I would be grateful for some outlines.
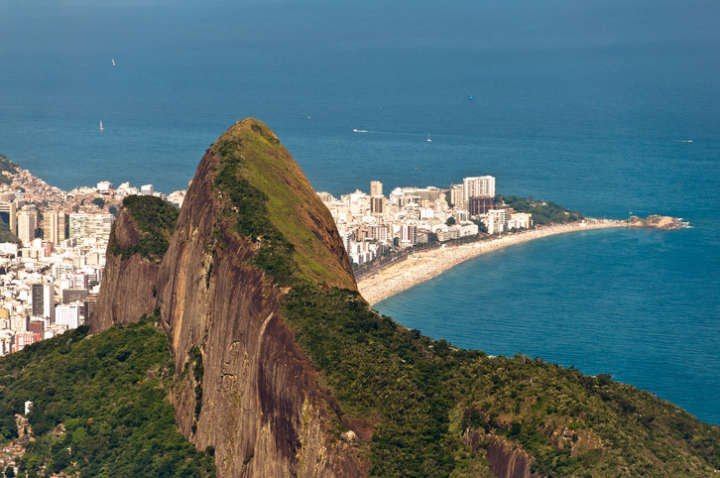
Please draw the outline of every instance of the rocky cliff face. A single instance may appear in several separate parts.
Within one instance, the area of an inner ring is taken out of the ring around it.
[[[133,321],[155,310],[170,342],[176,372],[171,397],[179,430],[200,450],[213,450],[218,477],[313,476],[560,476],[588,473],[598,476],[676,475],[705,476],[720,465],[720,430],[702,424],[677,408],[603,376],[592,377],[524,358],[493,358],[476,351],[461,350],[406,329],[372,311],[358,293],[347,256],[330,215],[277,137],[260,121],[249,119],[236,123],[211,146],[198,167],[179,215],[154,199],[128,199],[114,229],[97,313],[90,322],[94,331]]]
[[[159,307],[161,323],[170,337],[178,378],[172,400],[181,432],[200,448],[214,447],[219,477],[270,476],[361,476],[368,466],[350,442],[340,437],[336,402],[318,385],[318,373],[295,343],[293,335],[282,319],[280,301],[286,290],[252,262],[264,238],[254,241],[235,231],[236,213],[227,193],[216,187],[223,160],[216,148],[211,148],[202,159],[187,195],[172,238],[160,264],[139,256],[108,253],[108,270],[101,289],[98,311],[91,324],[94,331],[135,320]],[[273,133],[259,121],[247,120],[234,125],[218,142],[239,146],[246,161],[260,168],[261,180],[270,187],[283,186],[290,201],[277,206],[286,217],[284,224],[302,231],[293,234],[295,254],[309,260],[302,263],[307,276],[323,284],[355,290],[351,268],[330,215],[316,197],[312,187]],[[111,239],[124,251],[138,243],[137,230],[129,213],[120,214]]]
[[[156,291],[155,286],[159,269],[159,262],[151,260],[138,253],[124,255],[121,251],[130,250],[139,244],[141,233],[129,210],[122,209],[113,225],[110,244],[106,258],[106,264],[101,291],[94,316],[90,321],[90,327],[93,332],[104,330],[113,325],[137,322],[142,316],[151,314],[156,304]]]
[[[215,448],[219,476],[356,476],[365,466],[332,429],[337,420],[332,399],[319,387],[317,374],[294,342],[292,334],[282,319],[279,303],[284,291],[251,262],[258,246],[233,230],[233,214],[227,214],[227,198],[215,186],[222,159],[212,148],[202,160],[185,200],[176,231],[162,265],[159,281],[161,319],[171,338],[177,370],[192,371],[181,376],[174,400],[180,429],[201,449],[210,446]],[[300,170],[283,175],[298,198],[295,211],[287,212],[301,218],[319,244],[306,243],[301,246],[313,248],[328,245],[326,255],[338,274],[333,280],[348,287],[355,287],[346,257],[337,246],[337,234],[328,213],[317,206],[312,189]],[[295,166],[286,151],[264,137],[272,135],[263,124],[247,121],[234,126],[226,135],[237,136],[236,141],[258,141],[260,147],[277,156],[273,158],[273,166],[284,168]],[[247,155],[252,155],[248,144]]]

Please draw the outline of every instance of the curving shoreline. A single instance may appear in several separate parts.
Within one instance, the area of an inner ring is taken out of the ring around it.
[[[575,223],[553,225],[501,236],[496,238],[452,246],[447,246],[410,254],[406,260],[391,264],[365,277],[358,281],[358,288],[363,297],[372,305],[436,277],[459,264],[486,253],[549,236],[592,230],[616,228],[639,227],[624,220],[602,219],[593,219]]]

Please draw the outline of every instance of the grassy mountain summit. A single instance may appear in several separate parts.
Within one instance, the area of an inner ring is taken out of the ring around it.
[[[710,476],[720,467],[720,429],[702,423],[673,405],[603,375],[595,377],[525,357],[490,357],[479,351],[462,350],[403,327],[372,310],[357,291],[346,254],[330,216],[277,136],[262,121],[247,119],[235,124],[212,145],[200,164],[177,220],[166,221],[175,232],[136,223],[143,232],[162,239],[152,250],[156,273],[106,274],[100,296],[145,288],[146,314],[156,309],[166,341],[151,322],[110,328],[89,338],[69,334],[66,348],[62,338],[0,360],[0,408],[7,438],[12,438],[13,413],[20,413],[23,399],[37,400],[38,412],[29,415],[39,445],[32,448],[32,463],[52,466],[52,470],[93,474],[77,464],[102,462],[110,474],[150,461],[173,477],[182,467],[197,466],[191,473],[209,473],[206,460],[213,454],[218,476],[402,476],[427,477],[518,476]],[[109,458],[79,441],[69,462],[55,441],[56,429],[96,421],[100,409],[107,423],[123,422],[123,437],[147,437],[151,452],[134,459],[125,444],[108,429]],[[163,211],[162,204],[151,205],[146,216],[141,202],[124,205],[135,222]],[[109,249],[107,259],[123,272],[138,254]],[[144,420],[125,420],[138,404],[159,411],[157,419],[143,413]],[[167,464],[158,459],[169,451],[153,439],[165,435],[176,458]],[[177,442],[178,433],[167,418],[172,409],[179,430],[200,452]],[[115,401],[98,400],[103,387],[110,387]],[[123,468],[114,468],[115,450],[122,455]],[[145,401],[123,400],[123,387],[131,398],[139,394]],[[53,370],[40,382],[39,370]],[[133,229],[114,228],[116,236]],[[97,323],[123,323],[115,318]]]
[[[259,266],[266,269],[272,268],[269,263],[275,260],[288,263],[277,267],[288,268],[282,272],[274,271],[275,279],[281,282],[288,280],[290,275],[349,289],[355,289],[355,283],[348,265],[337,259],[343,247],[334,240],[339,238],[332,222],[328,225],[323,225],[326,230],[312,230],[310,225],[317,225],[322,217],[328,216],[326,208],[318,199],[312,187],[297,164],[281,144],[277,136],[264,123],[250,118],[238,123],[223,134],[210,149],[220,157],[215,186],[221,193],[229,198],[229,209],[226,213],[234,216],[236,231],[261,246],[255,259],[257,263],[269,261]]]

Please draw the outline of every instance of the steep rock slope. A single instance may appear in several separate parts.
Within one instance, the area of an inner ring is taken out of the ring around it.
[[[137,281],[155,293],[144,309],[157,309],[173,350],[176,378],[171,396],[179,429],[201,450],[213,447],[218,476],[534,476],[708,476],[720,465],[720,432],[668,403],[602,376],[594,377],[522,357],[493,359],[480,352],[461,350],[406,329],[372,311],[357,292],[348,261],[330,215],[277,137],[261,122],[250,118],[234,124],[207,152],[197,170],[155,279],[151,274]],[[124,277],[107,275],[102,294],[125,290]],[[94,318],[95,329],[137,318],[108,316]]]
[[[157,292],[156,285],[160,262],[168,246],[167,240],[173,232],[178,213],[175,207],[158,198],[149,196],[130,196],[123,201],[123,206],[113,226],[106,256],[106,264],[101,292],[94,316],[89,322],[93,332],[104,330],[113,325],[136,322],[144,315],[150,315],[154,310]]]
[[[259,121],[247,120],[234,126],[207,152],[199,167],[184,202],[176,230],[161,269],[158,285],[162,321],[169,333],[178,371],[182,373],[174,399],[180,428],[199,448],[215,447],[219,476],[356,475],[365,465],[334,431],[338,422],[334,403],[319,386],[317,373],[295,343],[279,309],[284,287],[274,284],[271,273],[285,272],[291,261],[308,278],[352,289],[356,286],[332,220],[326,209],[319,203],[308,181],[269,129]],[[287,231],[283,236],[264,225],[269,217]],[[246,176],[258,187],[249,186]]]

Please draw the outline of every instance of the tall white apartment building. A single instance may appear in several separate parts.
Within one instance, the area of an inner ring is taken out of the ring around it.
[[[67,215],[63,210],[54,209],[43,212],[43,240],[57,244],[67,239],[66,224],[67,226]]]
[[[83,308],[82,303],[76,302],[69,304],[61,304],[56,306],[55,311],[55,323],[58,325],[64,325],[71,329],[77,328],[84,323],[82,315]]]
[[[71,238],[100,238],[106,241],[109,237],[114,217],[108,213],[88,213],[80,212],[78,213],[71,213],[69,216],[70,221],[69,228]]]
[[[498,234],[504,232],[507,228],[507,223],[508,219],[507,209],[490,209],[482,220],[485,225],[489,234]]]
[[[31,205],[26,205],[17,213],[18,233],[18,237],[24,246],[28,246],[35,236],[35,230],[37,229],[38,219],[37,209]]]
[[[402,224],[400,231],[400,237],[401,243],[405,243],[411,245],[417,244],[417,234],[418,230],[416,225],[406,224]]]
[[[370,182],[370,193],[371,197],[379,197],[383,196],[383,183],[377,180],[374,180]]]
[[[474,197],[491,198],[495,197],[495,177],[487,175],[486,176],[472,177],[467,177],[463,179],[463,197],[466,204],[469,203],[469,199]]]
[[[450,202],[453,207],[457,209],[467,209],[466,204],[464,196],[464,184],[453,184],[450,188]]]
[[[44,283],[43,286],[43,318],[54,318],[54,288],[52,283]]]

